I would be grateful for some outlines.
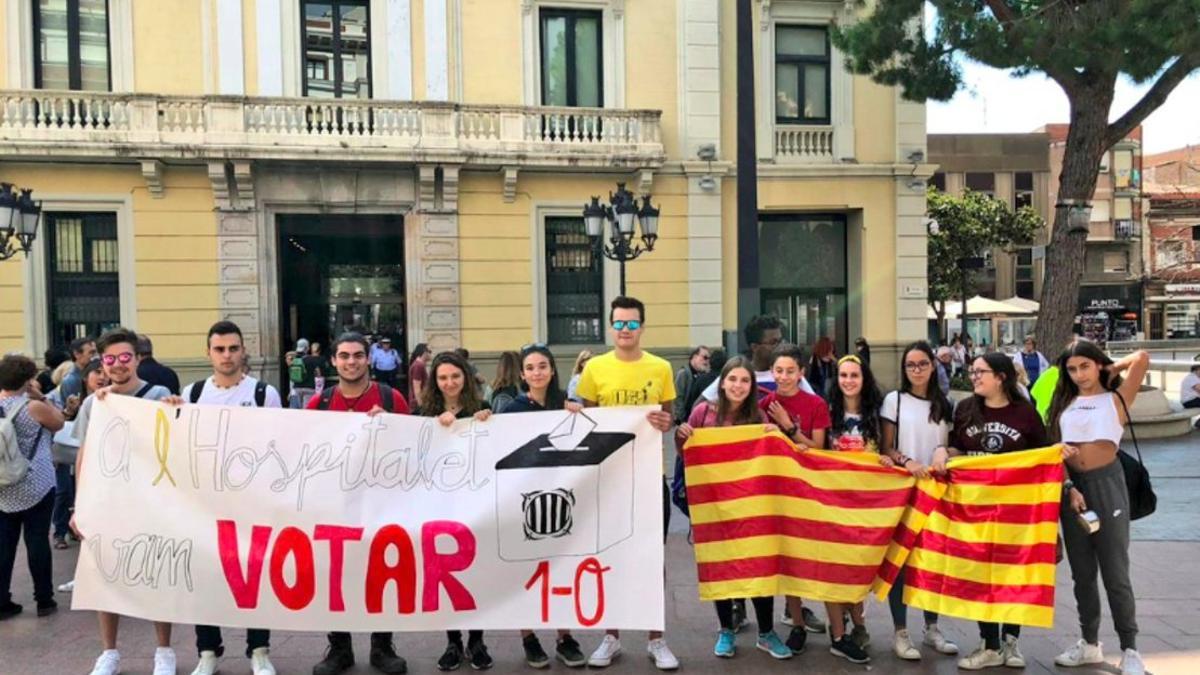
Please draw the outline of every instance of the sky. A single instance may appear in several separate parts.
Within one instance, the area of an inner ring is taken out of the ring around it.
[[[944,103],[930,101],[927,106],[927,129],[929,133],[1011,133],[1030,132],[1047,123],[1069,122],[1067,99],[1058,85],[1044,76],[1036,74],[1023,78],[1013,78],[1008,72],[969,62],[963,64],[965,86],[951,101]],[[1200,146],[1200,73],[1196,72],[1179,84],[1164,104],[1143,122],[1143,153],[1157,153],[1191,144]],[[1151,84],[1138,85],[1123,77],[1118,83],[1110,120],[1117,118],[1138,100]]]

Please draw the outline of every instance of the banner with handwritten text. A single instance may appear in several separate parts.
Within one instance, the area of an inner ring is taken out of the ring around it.
[[[492,416],[488,421],[462,420],[447,429],[431,419],[406,416],[162,404],[112,395],[95,406],[85,442],[75,520],[85,539],[75,576],[74,609],[94,609],[167,622],[292,630],[405,631],[558,627],[662,629],[664,616],[661,482],[662,436],[645,421],[646,408],[596,409]]]

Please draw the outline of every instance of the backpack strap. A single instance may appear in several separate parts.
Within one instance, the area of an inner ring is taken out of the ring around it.
[[[147,382],[133,395],[137,398],[143,398],[155,385],[152,383]]]
[[[206,383],[205,378],[192,384],[189,393],[189,402],[195,404],[199,402]]]
[[[388,413],[392,413],[394,408],[393,388],[388,385],[383,383],[378,383],[379,390],[381,399],[380,404],[384,411]]]
[[[267,391],[267,382],[260,380],[256,382],[254,398],[257,407],[261,408],[265,406]]]
[[[336,387],[328,387],[323,389],[318,402],[317,410],[329,410],[329,409]]]

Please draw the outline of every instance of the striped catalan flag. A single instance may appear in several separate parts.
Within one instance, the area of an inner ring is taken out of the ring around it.
[[[688,502],[691,514],[701,600],[711,600],[784,594],[831,602],[858,602],[870,592],[886,555],[895,547],[897,557],[907,553],[896,545],[898,522],[918,533],[936,506],[946,485],[932,480],[917,481],[904,470],[880,466],[877,454],[800,450],[782,434],[754,426],[697,429],[683,449]]]
[[[950,485],[922,527],[898,526],[874,591],[882,598],[893,583],[901,566],[907,562],[904,597],[906,604],[950,616],[985,621],[1041,627],[1052,627],[1055,583],[1055,549],[1063,476],[1060,447],[1054,447],[990,456],[953,458],[949,463]]]

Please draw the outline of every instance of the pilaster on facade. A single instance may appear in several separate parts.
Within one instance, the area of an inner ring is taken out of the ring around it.
[[[462,345],[458,205],[459,165],[419,165],[416,179],[419,198],[417,208],[406,217],[405,232],[406,257],[410,272],[408,276],[410,305],[409,314],[411,340],[427,343],[434,352],[453,349]]]
[[[260,251],[259,213],[253,195],[252,169],[250,161],[239,161],[230,165],[223,162],[208,163],[208,173],[213,190],[217,229],[218,307],[221,318],[238,324],[242,331],[246,353],[253,357],[261,357],[265,355],[262,337]]]

